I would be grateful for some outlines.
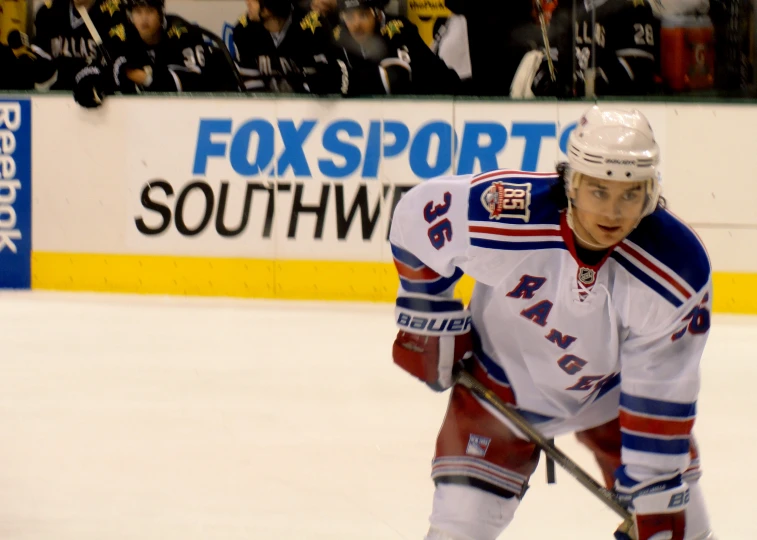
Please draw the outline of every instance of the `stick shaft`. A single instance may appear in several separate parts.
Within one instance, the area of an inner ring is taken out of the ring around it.
[[[552,82],[556,82],[556,75],[554,65],[551,56],[551,49],[548,34],[548,30],[543,7],[540,0],[534,0],[539,20],[543,40],[546,51],[546,57],[549,71]]]
[[[94,41],[98,50],[109,66],[112,66],[112,61],[106,47],[104,46],[102,38],[99,32],[95,26],[88,12],[87,8],[82,5],[77,5],[76,8],[80,15],[90,35]]]
[[[598,483],[569,457],[556,447],[540,432],[521,416],[513,406],[503,401],[466,371],[460,371],[456,380],[491,405],[511,422],[534,443],[538,446],[552,459],[625,521],[632,522],[632,516],[617,500],[612,492]]]

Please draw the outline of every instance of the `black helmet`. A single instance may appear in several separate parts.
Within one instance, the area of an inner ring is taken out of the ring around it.
[[[128,0],[127,7],[132,10],[135,7],[150,7],[154,8],[162,14],[166,13],[165,12],[165,0]]]
[[[388,4],[388,0],[338,0],[337,5],[338,11],[342,12],[347,10],[360,8],[363,9],[371,9],[382,10]]]
[[[260,10],[266,9],[271,12],[275,16],[284,18],[288,17],[293,7],[292,0],[259,0]]]

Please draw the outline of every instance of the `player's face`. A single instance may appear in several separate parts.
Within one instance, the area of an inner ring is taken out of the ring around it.
[[[258,0],[246,0],[247,10],[248,16],[251,21],[260,21],[260,4]]]
[[[342,13],[342,17],[347,28],[351,35],[358,43],[362,43],[368,40],[374,33],[376,25],[376,18],[373,9],[363,9],[359,8],[348,10]]]
[[[573,194],[574,216],[573,222],[578,238],[579,243],[590,249],[610,247],[622,241],[637,225],[646,203],[646,181],[630,182],[609,181],[582,175]],[[595,246],[588,245],[589,241]]]
[[[152,42],[158,34],[162,24],[160,12],[156,8],[147,6],[135,6],[132,10],[131,18],[135,27],[143,40],[147,42]]]
[[[322,15],[327,15],[333,12],[337,9],[337,0],[312,0],[311,4],[311,8]]]

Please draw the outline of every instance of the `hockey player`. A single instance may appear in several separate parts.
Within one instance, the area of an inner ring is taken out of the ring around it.
[[[328,34],[332,35],[333,30],[339,23],[339,16],[337,0],[312,0],[310,3],[310,9],[318,13],[324,23],[324,27]]]
[[[658,89],[659,79],[660,37],[660,21],[656,18],[648,0],[592,0],[579,3],[574,40],[577,66],[576,75],[576,94],[580,96],[587,95],[646,95]]]
[[[50,88],[54,90],[72,90],[75,86],[75,78],[79,72],[98,59],[97,47],[95,42],[76,8],[79,4],[85,6],[95,27],[102,38],[105,47],[114,58],[121,52],[125,36],[124,23],[127,21],[122,0],[48,0],[37,11],[35,19],[35,36],[31,48],[36,55],[44,59],[51,60],[57,69],[57,78]]]
[[[206,43],[201,28],[173,15],[166,15],[164,0],[131,0],[128,8],[129,20],[123,31],[123,44],[119,49],[121,53],[107,66],[101,61],[95,62],[77,75],[75,83],[75,96],[78,103],[85,107],[97,107],[101,105],[105,95],[119,91],[125,94],[150,92],[219,91],[235,91],[233,65],[223,60],[223,55],[217,48]]]
[[[293,6],[291,0],[247,0],[248,10],[235,27],[233,33],[234,47],[238,69],[248,90],[260,92],[284,92],[325,94],[338,92],[341,74],[337,65],[329,60],[330,38],[325,25],[325,21],[316,11],[304,12]]]
[[[556,174],[500,170],[477,175],[438,178],[416,186],[402,198],[394,213],[390,241],[401,284],[396,303],[396,321],[399,331],[393,346],[393,362],[439,392],[453,386],[452,366],[463,359],[468,370],[504,400],[515,405],[547,438],[573,432],[595,455],[608,488],[612,488],[633,513],[638,540],[701,540],[713,538],[699,480],[699,459],[691,433],[700,383],[698,368],[709,330],[712,300],[711,267],[704,247],[690,228],[666,210],[657,173],[659,149],[647,119],[639,112],[594,107],[584,113],[568,140],[568,162],[559,166]],[[454,386],[437,442],[431,473],[436,485],[427,540],[495,539],[511,522],[539,458],[539,450],[497,413],[459,385]],[[452,297],[455,283],[465,272],[476,281],[468,307]]]
[[[334,29],[334,39],[338,48],[336,55],[343,72],[341,89],[343,94],[352,96],[390,94],[456,94],[459,90],[460,80],[457,74],[432,52],[420,36],[417,29],[409,20],[398,17],[388,17],[382,9],[385,2],[381,0],[339,0],[341,24]]]
[[[165,13],[165,0],[131,0],[129,7],[130,18],[137,31],[129,34],[127,53],[115,62],[114,70],[119,82],[119,88],[123,93],[150,92],[219,91],[234,90],[230,83],[233,78],[231,65],[224,66],[220,53],[205,42],[202,29],[176,16]]]
[[[534,95],[581,96],[646,95],[660,91],[660,22],[648,0],[588,0],[575,3],[576,13],[573,21],[573,6],[568,2],[551,2],[552,7],[557,3],[548,32],[557,68],[557,84],[547,80],[549,76],[547,62],[543,61],[538,67],[538,72],[532,75]],[[516,78],[525,74],[521,69]]]

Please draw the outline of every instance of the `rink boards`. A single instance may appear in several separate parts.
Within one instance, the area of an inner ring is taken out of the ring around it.
[[[392,301],[398,285],[387,240],[392,210],[403,193],[419,182],[443,174],[464,174],[501,167],[549,172],[564,155],[566,139],[586,105],[551,102],[518,103],[479,101],[281,99],[158,97],[111,98],[101,110],[81,110],[69,96],[42,96],[20,101],[21,121],[15,130],[0,126],[0,145],[5,163],[0,191],[0,240],[16,230],[16,252],[0,242],[0,285],[69,290],[275,298]],[[715,310],[757,314],[757,255],[751,246],[757,244],[756,187],[753,180],[754,127],[757,123],[757,107],[733,105],[636,103],[651,121],[661,146],[664,193],[672,210],[694,227],[707,245],[715,271]],[[472,284],[464,280],[459,293],[466,297]],[[17,186],[11,197],[10,181]]]

